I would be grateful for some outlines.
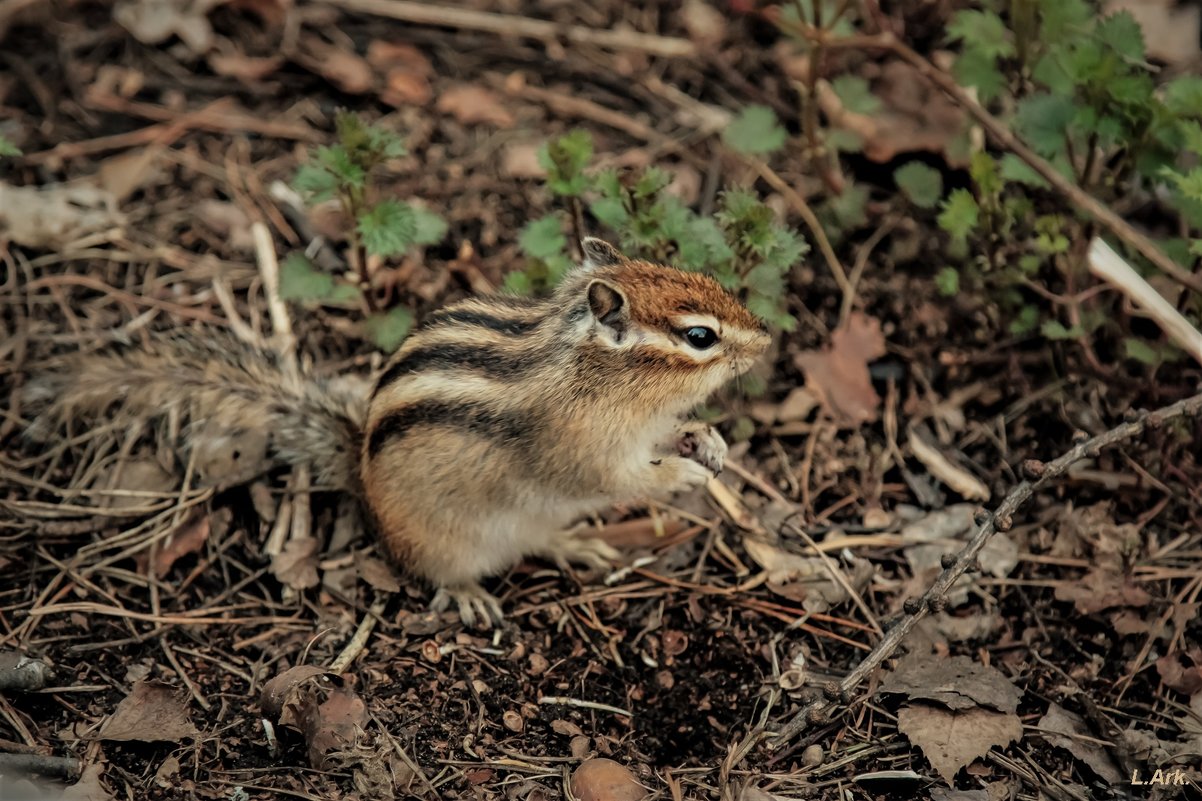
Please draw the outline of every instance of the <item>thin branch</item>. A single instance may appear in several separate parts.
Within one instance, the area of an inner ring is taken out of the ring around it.
[[[592,28],[580,25],[567,25],[515,15],[487,12],[411,0],[327,0],[328,4],[344,9],[413,23],[478,31],[550,41],[564,40],[578,44],[586,44],[623,52],[638,51],[661,57],[691,57],[697,55],[697,47],[690,40],[637,32]]]
[[[1010,492],[995,511],[980,521],[972,537],[950,565],[943,570],[923,597],[886,634],[867,656],[837,685],[832,685],[827,697],[808,704],[777,732],[768,743],[770,748],[778,750],[810,726],[827,722],[835,703],[845,699],[890,656],[927,613],[944,608],[948,590],[972,565],[993,533],[1010,530],[1016,512],[1037,491],[1067,472],[1069,467],[1086,457],[1095,457],[1104,448],[1138,436],[1148,429],[1157,429],[1174,420],[1202,415],[1202,393],[1153,412],[1146,412],[1099,435],[1079,443],[1057,459],[1047,463],[1029,459],[1023,466],[1033,481],[1023,481]]]

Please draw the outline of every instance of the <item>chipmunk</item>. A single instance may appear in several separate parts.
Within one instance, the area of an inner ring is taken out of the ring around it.
[[[207,431],[267,430],[276,461],[310,464],[318,481],[359,495],[385,549],[398,567],[431,583],[436,591],[430,607],[439,612],[455,603],[465,626],[503,621],[501,604],[479,584],[530,555],[600,566],[618,555],[609,545],[570,526],[584,516],[621,502],[663,497],[704,484],[721,469],[727,445],[711,426],[687,418],[688,412],[728,381],[747,371],[770,343],[765,326],[710,277],[626,257],[606,242],[590,238],[581,242],[585,258],[546,300],[499,296],[467,299],[430,314],[386,364],[367,400],[336,382],[287,375],[275,356],[237,341],[175,334],[154,339],[150,346],[76,357],[68,368],[32,382],[30,399],[48,408],[41,421],[102,414],[119,402],[149,417],[175,407]]]

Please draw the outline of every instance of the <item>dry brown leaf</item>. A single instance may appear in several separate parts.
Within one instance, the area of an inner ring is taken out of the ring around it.
[[[1022,693],[996,668],[980,665],[967,657],[959,656],[943,659],[923,654],[912,654],[901,660],[896,669],[886,676],[878,692],[889,694],[900,694],[912,699],[938,702],[954,710],[961,710],[979,706],[988,706],[1001,712],[1012,713],[1016,711]]]
[[[395,573],[390,566],[381,560],[361,553],[355,557],[355,568],[360,578],[374,589],[386,592],[397,592],[402,588]]]
[[[872,385],[868,369],[869,362],[886,354],[885,342],[879,321],[860,312],[852,312],[846,324],[832,332],[830,347],[819,351],[806,351],[795,355],[795,363],[805,373],[807,385],[819,396],[824,406],[841,425],[854,426],[876,420],[880,399]]]
[[[119,233],[126,221],[117,208],[117,198],[111,193],[88,182],[22,187],[16,187],[0,182],[0,238],[7,238],[25,247],[53,250],[69,250],[72,242],[86,236],[108,229],[115,229]]]
[[[324,77],[340,90],[350,94],[363,94],[371,90],[375,83],[375,73],[368,61],[358,54],[329,43],[320,37],[313,35],[300,36],[300,47],[305,56],[300,60],[306,68]]]
[[[264,686],[259,705],[264,714],[276,719],[280,724],[302,732],[308,745],[310,764],[317,769],[328,769],[330,757],[353,748],[358,742],[369,717],[364,702],[335,675],[315,666],[302,665],[288,669],[267,682]],[[350,761],[362,763],[356,754]]]
[[[1157,672],[1164,684],[1178,692],[1191,697],[1202,692],[1202,647],[1195,646],[1186,651],[1179,650],[1162,656],[1156,663]]]
[[[152,185],[164,175],[159,168],[159,161],[164,149],[160,146],[150,146],[133,150],[103,160],[98,167],[97,179],[101,187],[110,194],[119,203],[130,197],[135,191]]]
[[[101,778],[104,772],[104,765],[100,763],[93,763],[84,767],[78,781],[74,784],[65,788],[58,798],[62,801],[112,801],[113,796],[102,783]]]
[[[628,768],[613,760],[602,758],[594,758],[583,761],[573,772],[571,782],[573,796],[580,801],[642,801],[650,792],[640,784]]]
[[[513,141],[505,144],[502,149],[500,170],[503,176],[517,178],[540,178],[545,177],[546,171],[539,161],[538,154],[542,144],[536,141]]]
[[[144,681],[135,684],[130,694],[121,701],[113,713],[100,729],[96,739],[115,741],[164,742],[177,743],[183,739],[195,737],[197,733],[184,700],[186,695],[164,682]]]
[[[944,780],[950,785],[960,769],[986,754],[994,747],[1003,747],[1022,738],[1022,722],[1016,714],[998,712],[977,707],[960,711],[952,711],[926,704],[914,704],[898,709],[898,728],[912,743],[920,748],[924,755]]]
[[[216,74],[234,78],[244,83],[251,84],[259,82],[278,71],[286,63],[286,59],[279,55],[264,57],[249,56],[234,48],[223,52],[211,52],[206,57],[206,61]]]
[[[1062,601],[1072,601],[1080,613],[1086,615],[1116,607],[1142,607],[1150,603],[1151,597],[1147,592],[1121,574],[1106,569],[1096,569],[1078,580],[1059,584],[1055,590],[1055,598]]]
[[[914,428],[910,427],[907,433],[907,441],[911,454],[926,467],[933,476],[968,500],[984,501],[989,499],[991,494],[987,486],[973,475],[950,460]]]
[[[460,122],[466,125],[486,123],[503,128],[513,127],[515,121],[514,117],[500,97],[493,91],[474,84],[460,84],[447,89],[439,96],[436,107],[438,111],[452,115]]]
[[[705,0],[685,0],[680,12],[681,21],[690,38],[701,47],[710,48],[716,47],[726,38],[727,26],[727,17]]]
[[[151,45],[160,44],[176,35],[194,54],[203,55],[213,48],[215,37],[207,17],[211,10],[222,4],[227,0],[118,0],[113,9],[112,18],[142,43]]]
[[[324,669],[313,665],[299,665],[288,669],[268,680],[263,686],[259,702],[260,710],[267,716],[278,719],[285,725],[295,725],[296,721],[291,718],[285,718],[285,704],[297,686],[317,676],[334,676]]]
[[[116,468],[116,475],[111,474],[98,476],[95,489],[137,493],[164,493],[174,491],[179,481],[174,474],[168,471],[154,458],[134,458],[120,463]],[[115,494],[102,496],[98,504],[106,508],[119,509],[130,509],[142,507],[155,503],[157,499],[151,496]]]
[[[185,555],[197,552],[203,548],[210,534],[210,516],[203,513],[192,518],[173,531],[163,543],[155,554],[154,571],[155,578],[161,579],[170,573],[172,567],[177,560]]]
[[[1112,785],[1117,785],[1122,780],[1122,776],[1104,748],[1097,742],[1095,737],[1089,730],[1081,716],[1066,710],[1054,703],[1050,703],[1048,711],[1037,724],[1041,734],[1050,744],[1067,750],[1076,758],[1087,765],[1100,777]]]
[[[823,612],[850,599],[843,584],[832,577],[824,561],[818,557],[807,557],[789,552],[776,545],[754,537],[747,537],[744,541],[745,550],[767,573],[766,587],[777,594],[802,603],[805,609],[812,612]],[[866,560],[857,560],[850,574],[843,572],[847,582],[856,592],[863,592],[873,575],[872,565]],[[843,569],[836,560],[836,569]]]
[[[235,203],[209,198],[205,198],[194,205],[193,211],[199,221],[222,238],[224,243],[236,251],[246,254],[253,253],[254,243],[251,234],[251,220],[244,210]]]
[[[316,538],[310,536],[291,539],[286,542],[283,551],[272,559],[271,571],[282,584],[297,590],[303,590],[319,585],[317,552],[319,544]]]
[[[433,68],[427,57],[419,50],[411,45],[374,39],[368,46],[367,61],[378,72],[383,74],[385,86],[381,94],[381,100],[395,107],[410,105],[426,105],[434,95],[429,79],[433,74]]]
[[[315,768],[325,769],[327,755],[346,750],[356,744],[369,719],[365,703],[360,697],[347,687],[334,687],[306,718],[305,734],[310,762]]]

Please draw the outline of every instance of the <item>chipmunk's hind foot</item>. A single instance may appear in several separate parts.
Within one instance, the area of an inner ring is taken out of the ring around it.
[[[476,628],[478,623],[490,628],[498,627],[504,623],[504,614],[499,601],[478,584],[474,583],[450,587],[440,587],[436,592],[430,604],[430,609],[435,612],[442,612],[448,609],[453,601],[456,606],[461,620],[467,628]]]

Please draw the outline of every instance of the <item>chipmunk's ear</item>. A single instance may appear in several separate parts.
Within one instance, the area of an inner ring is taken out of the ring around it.
[[[629,310],[625,296],[615,285],[600,279],[594,279],[587,286],[587,296],[590,310],[595,319],[611,332],[616,342],[621,342],[627,329],[629,320]]]
[[[587,237],[581,240],[581,248],[584,255],[583,267],[587,269],[615,265],[627,260],[613,245],[598,238]]]

